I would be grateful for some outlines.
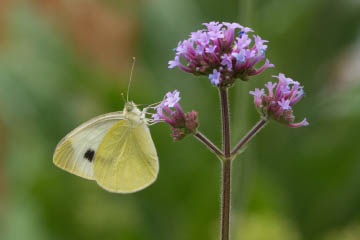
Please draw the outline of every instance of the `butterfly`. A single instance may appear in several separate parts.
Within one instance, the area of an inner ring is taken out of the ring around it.
[[[56,147],[53,159],[55,165],[71,173],[87,179],[94,180],[103,188],[111,192],[122,193],[132,193],[143,189],[150,185],[156,180],[159,170],[159,165],[157,153],[148,126],[150,120],[145,117],[147,107],[141,111],[134,102],[126,100],[123,111],[108,113],[94,118],[84,123],[69,133],[60,141]],[[129,87],[131,80],[131,76],[130,78]]]

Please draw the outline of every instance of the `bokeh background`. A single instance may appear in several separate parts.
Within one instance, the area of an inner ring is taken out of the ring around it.
[[[180,89],[183,108],[188,111],[193,109],[199,111],[201,130],[216,143],[220,144],[220,115],[217,92],[207,78],[196,78],[181,71],[167,68],[167,61],[173,58],[173,48],[192,31],[201,28],[201,23],[215,20],[241,23],[254,29],[257,34],[270,41],[267,56],[277,66],[246,82],[238,82],[231,90],[232,129],[233,141],[238,140],[258,119],[248,91],[270,80],[272,75],[282,72],[304,84],[307,95],[296,107],[296,114],[301,120],[305,115],[310,123],[310,127],[293,129],[274,123],[268,125],[235,161],[233,171],[232,240],[360,240],[360,0],[304,0],[298,1],[276,0],[181,0],[32,0],[26,1],[0,0],[0,240],[7,240],[76,240],[80,239],[129,240],[150,240],[219,239],[220,162],[204,147],[191,136],[177,143],[170,138],[168,125],[160,124],[150,127],[159,156],[161,168],[158,180],[149,189],[130,195],[117,195],[106,192],[94,183],[69,174],[55,167],[52,162],[52,155],[58,141],[74,127],[96,115],[122,109],[121,93],[125,93],[129,77],[132,56],[136,56],[137,60],[130,96],[136,103],[147,104],[159,101],[168,90]]]

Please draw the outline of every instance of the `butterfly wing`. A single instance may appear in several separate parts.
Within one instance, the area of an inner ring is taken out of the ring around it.
[[[53,161],[55,165],[69,172],[87,179],[94,179],[93,174],[93,161],[99,145],[107,131],[117,122],[121,119],[124,119],[122,112],[113,112],[96,117],[84,123],[72,131],[59,142],[57,146],[53,157]]]
[[[138,123],[128,120],[121,120],[115,123],[105,135],[99,147],[94,160],[94,177],[100,186],[111,192],[128,193],[138,191],[148,186],[156,180],[159,169],[158,158],[154,144],[151,137],[149,129],[145,123]]]

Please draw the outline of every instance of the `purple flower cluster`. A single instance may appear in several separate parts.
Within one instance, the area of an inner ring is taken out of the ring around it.
[[[192,112],[184,113],[179,103],[180,99],[180,93],[177,89],[172,92],[168,92],[161,103],[155,107],[156,113],[152,115],[154,121],[163,121],[171,125],[171,129],[172,131],[171,135],[174,140],[179,140],[183,138],[188,134],[195,133],[198,126],[197,112],[193,111]]]
[[[290,78],[288,78],[283,74],[281,73],[277,76],[272,77],[278,78],[279,82],[277,83],[268,82],[265,86],[268,90],[268,95],[265,94],[265,90],[256,88],[255,91],[250,91],[250,95],[254,95],[254,103],[262,116],[266,118],[270,117],[274,118],[278,122],[284,123],[291,127],[298,127],[310,125],[305,118],[302,122],[294,123],[295,117],[293,114],[292,106],[301,100],[304,94],[303,88],[298,81],[294,81]]]
[[[169,61],[169,68],[177,67],[184,71],[198,75],[204,75],[208,76],[212,84],[219,86],[231,86],[237,78],[244,80],[248,80],[248,76],[259,74],[267,68],[275,66],[266,59],[264,64],[260,68],[256,69],[255,64],[265,59],[265,52],[267,48],[266,40],[262,40],[260,36],[254,35],[249,38],[249,33],[254,31],[248,27],[244,27],[237,23],[224,23],[214,22],[204,23],[206,29],[199,30],[190,34],[190,38],[183,41],[180,41],[176,49],[176,55],[174,60]]]

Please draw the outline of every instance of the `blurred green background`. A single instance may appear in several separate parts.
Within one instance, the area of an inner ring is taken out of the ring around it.
[[[69,174],[52,165],[52,155],[58,141],[67,133],[81,123],[96,115],[122,109],[121,93],[125,93],[133,55],[137,60],[130,96],[136,103],[147,104],[159,101],[168,90],[180,89],[183,107],[187,112],[193,109],[199,112],[201,131],[216,143],[220,144],[220,116],[217,91],[206,78],[196,78],[181,71],[167,69],[167,61],[173,58],[173,48],[192,31],[201,28],[201,23],[214,20],[236,22],[254,29],[261,37],[270,41],[267,56],[276,66],[248,82],[238,82],[231,90],[232,130],[234,143],[256,122],[258,117],[248,91],[271,80],[271,75],[281,72],[304,84],[307,95],[296,107],[295,114],[300,121],[305,115],[310,123],[310,127],[293,129],[274,123],[268,125],[235,161],[233,171],[232,240],[360,240],[360,234],[360,44],[360,0],[305,0],[297,1],[275,0],[210,0],[145,0],[141,1],[109,0],[34,0],[24,1],[0,0],[0,240],[88,239],[123,240],[148,240],[219,239],[220,163],[203,145],[191,137],[179,142],[172,142],[167,125],[159,124],[150,127],[158,153],[161,167],[158,180],[150,187],[138,193],[127,195],[116,195],[104,191],[94,183]]]

